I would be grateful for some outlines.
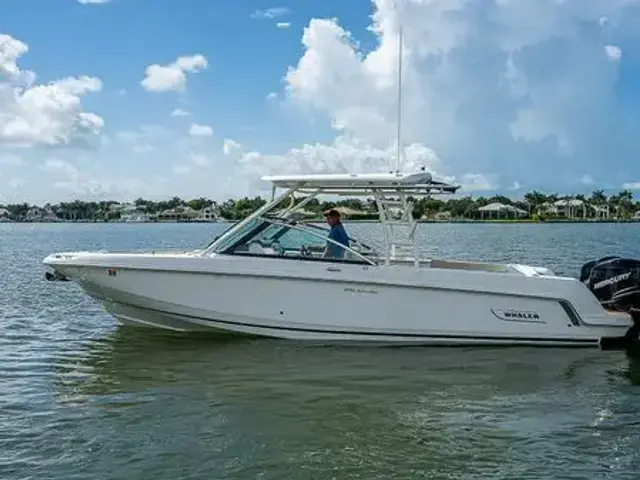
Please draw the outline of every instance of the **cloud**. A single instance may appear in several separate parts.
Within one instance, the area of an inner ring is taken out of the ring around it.
[[[93,5],[102,4],[106,4],[110,2],[110,0],[77,0],[79,4],[88,5],[95,4]]]
[[[179,109],[175,109],[171,114],[173,116],[189,116],[190,114],[190,113],[182,109],[178,108]]]
[[[463,189],[467,192],[471,192],[494,191],[499,187],[489,179],[483,174],[467,173],[462,176],[460,183]]]
[[[180,175],[189,175],[193,172],[199,170],[206,169],[212,165],[213,161],[208,155],[200,152],[191,152],[187,154],[186,163],[178,164],[173,166],[173,173]]]
[[[612,45],[607,45],[604,47],[607,55],[610,60],[615,61],[619,61],[622,57],[622,51],[620,47]]]
[[[226,156],[232,155],[234,151],[241,149],[241,145],[237,142],[231,139],[224,139],[223,144],[223,154]]]
[[[288,29],[291,25],[291,23],[289,22],[278,22],[276,25],[277,28],[280,29]]]
[[[188,165],[177,165],[173,167],[173,173],[180,175],[187,175],[191,173],[193,168]]]
[[[28,181],[22,178],[18,177],[15,177],[10,179],[7,183],[8,186],[13,189],[17,189],[22,187],[26,185]]]
[[[624,183],[621,187],[622,189],[631,190],[640,190],[640,182],[626,182],[628,183]]]
[[[580,183],[581,183],[588,186],[594,185],[595,182],[591,176],[587,174],[585,174],[580,177]]]
[[[73,199],[80,198],[90,200],[99,201],[107,199],[118,199],[124,201],[131,201],[141,196],[148,198],[157,192],[166,189],[167,181],[164,177],[154,176],[144,179],[119,176],[116,178],[109,176],[100,177],[90,171],[86,173],[82,173],[76,178],[54,182],[54,187],[63,192],[67,192],[67,199]]]
[[[61,173],[71,178],[76,178],[79,172],[77,168],[68,162],[55,158],[49,158],[41,165],[41,169],[45,172],[50,173]]]
[[[35,84],[36,76],[33,72],[21,69],[17,62],[19,58],[28,52],[28,45],[6,34],[0,34],[0,144],[24,146],[87,146],[99,136],[104,125],[103,119],[97,115],[83,110],[81,99],[85,94],[102,91],[102,83],[100,79],[88,76],[70,77],[39,85]]]
[[[129,153],[133,152],[139,156],[162,151],[165,145],[160,146],[161,142],[165,142],[169,139],[174,142],[174,136],[171,130],[161,126],[155,125],[143,125],[136,130],[130,131],[122,131],[116,132],[113,138],[115,142],[109,146],[115,148],[120,148],[122,152]]]
[[[147,67],[145,71],[146,75],[141,84],[147,91],[156,93],[173,91],[178,92],[184,92],[186,88],[187,73],[196,73],[200,72],[208,67],[208,61],[203,55],[199,54],[188,56],[182,56],[178,58],[174,62],[167,65],[154,64]]]
[[[628,165],[627,158],[640,149],[621,135],[636,125],[614,90],[620,73],[618,61],[623,48],[608,45],[609,29],[622,26],[637,39],[633,26],[640,22],[640,2],[633,0],[564,0],[489,0],[481,5],[469,0],[405,0],[401,10],[394,9],[393,0],[375,0],[370,30],[377,36],[373,50],[361,51],[357,40],[334,19],[311,19],[302,36],[303,55],[285,74],[287,100],[305,112],[314,112],[316,119],[325,119],[340,137],[351,138],[382,152],[395,142],[397,103],[398,27],[401,20],[404,32],[403,74],[403,139],[408,143],[430,149],[440,160],[440,174],[463,179],[465,174],[492,178],[485,185],[498,188],[526,178],[525,189],[544,184],[559,188],[567,187],[585,170],[594,178],[606,177],[616,166],[621,173]],[[627,151],[612,160],[611,151]]]
[[[100,91],[103,83],[92,77],[74,77],[37,85],[35,74],[18,66],[29,46],[9,36],[0,36],[0,144],[37,145],[83,145],[100,134],[103,148],[82,163],[74,153],[56,151],[56,159],[25,153],[20,173],[29,169],[31,158],[39,158],[34,169],[48,173],[28,179],[34,196],[50,195],[46,188],[51,177],[60,192],[100,199],[144,196],[251,195],[265,187],[258,177],[271,173],[350,172],[388,171],[395,166],[397,115],[397,48],[399,19],[404,24],[403,91],[403,138],[407,155],[401,169],[414,170],[423,165],[440,178],[463,185],[462,193],[538,189],[562,191],[616,186],[638,178],[640,171],[630,160],[640,155],[634,134],[640,127],[640,119],[618,89],[621,71],[634,61],[631,46],[639,41],[640,0],[405,0],[402,11],[395,11],[392,0],[374,0],[370,27],[361,38],[347,31],[335,18],[314,18],[308,22],[301,38],[302,53],[284,74],[285,90],[268,94],[268,100],[283,100],[288,113],[294,110],[325,134],[324,126],[333,129],[333,138],[319,143],[307,138],[295,148],[257,152],[251,146],[251,132],[245,131],[246,141],[212,138],[213,127],[188,120],[182,128],[146,126],[108,136],[101,134],[103,119],[86,112],[80,102],[88,93]],[[207,69],[207,58],[198,54],[147,67],[142,85],[151,92],[185,91],[189,74]],[[277,23],[287,11],[262,11],[251,16]],[[42,95],[26,102],[31,90]],[[176,109],[170,114],[183,117],[184,110]],[[27,114],[25,104],[39,114]],[[180,125],[166,116],[167,125]],[[150,159],[155,177],[149,178]],[[29,125],[22,130],[8,124]]]
[[[14,154],[0,154],[0,165],[13,166],[15,166],[23,164],[23,160],[22,157]]]
[[[292,149],[282,154],[265,154],[254,151],[248,151],[239,143],[229,139],[224,140],[224,154],[234,159],[239,168],[241,173],[252,181],[258,180],[261,175],[272,174],[322,173],[328,172],[339,173],[374,171],[390,171],[390,161],[394,158],[396,151],[395,147],[379,148],[348,137],[338,137],[332,144],[306,144],[301,147]],[[416,170],[422,167],[431,172],[437,172],[442,166],[439,160],[432,150],[422,145],[416,144],[406,145],[405,153],[406,157],[405,164],[409,170]]]
[[[212,161],[206,154],[200,153],[191,153],[190,156],[191,160],[193,164],[199,167],[204,167],[209,166],[212,162]]]
[[[17,60],[23,55],[28,52],[28,45],[23,42],[12,37],[6,34],[0,34],[0,74],[10,79],[15,79],[20,75],[21,71],[17,64]]]
[[[200,125],[195,123],[190,126],[189,135],[196,137],[209,137],[213,135],[213,130],[211,126],[205,125]]]
[[[47,173],[47,186],[52,186],[57,190],[67,194],[62,198],[71,199],[81,198],[92,200],[117,199],[124,200],[131,200],[140,196],[156,193],[166,187],[167,181],[161,175],[153,174],[138,178],[120,174],[116,176],[104,170],[105,165],[101,165],[96,162],[91,162],[81,165],[75,165],[70,161],[60,158],[48,158],[38,166],[41,171]],[[50,193],[44,201],[54,201]]]
[[[251,14],[251,18],[258,19],[273,19],[281,17],[286,15],[290,13],[290,9],[283,7],[275,7],[262,10],[257,10]]]

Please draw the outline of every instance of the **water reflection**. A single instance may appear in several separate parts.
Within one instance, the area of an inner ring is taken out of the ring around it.
[[[93,440],[94,447],[110,455],[122,455],[119,442],[139,441],[181,464],[200,451],[209,466],[209,478],[287,477],[294,473],[327,478],[339,470],[341,478],[356,472],[364,478],[389,478],[465,476],[553,476],[570,461],[591,478],[597,472],[626,471],[637,466],[633,447],[640,439],[635,422],[640,412],[636,390],[640,367],[622,356],[593,350],[505,348],[494,349],[310,347],[292,342],[261,340],[221,339],[120,327],[109,336],[88,343],[85,349],[57,364],[56,402],[60,405],[89,409],[82,436],[91,437],[86,428],[112,432],[110,440]],[[166,473],[165,460],[156,460],[153,468]],[[616,451],[602,450],[616,444]]]
[[[346,386],[367,386],[379,381],[394,381],[415,392],[437,385],[444,386],[490,384],[513,393],[539,390],[548,384],[559,380],[577,382],[607,366],[637,383],[639,363],[627,361],[622,354],[594,350],[513,348],[430,348],[426,347],[402,348],[309,346],[303,343],[275,340],[222,337],[200,333],[178,333],[118,326],[114,331],[100,338],[89,340],[84,347],[67,357],[56,365],[61,392],[79,388],[87,395],[102,395],[113,391],[134,392],[149,388],[176,384],[226,387],[232,393],[237,389],[259,383],[280,382],[287,380]]]

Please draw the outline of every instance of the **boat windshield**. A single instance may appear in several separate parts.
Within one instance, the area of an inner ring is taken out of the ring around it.
[[[341,244],[328,239],[328,230],[321,227],[280,218],[257,217],[227,238],[215,249],[216,253],[239,255],[273,256],[311,260],[317,260],[373,264],[377,263],[370,257],[378,256],[372,249],[354,239],[350,239],[350,246],[346,247]]]

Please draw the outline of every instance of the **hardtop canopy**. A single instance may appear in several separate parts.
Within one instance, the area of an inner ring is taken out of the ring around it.
[[[261,180],[271,182],[274,188],[280,188],[295,189],[302,192],[315,193],[321,192],[329,194],[356,195],[371,195],[373,191],[402,192],[415,195],[425,195],[433,193],[455,193],[460,187],[456,185],[434,180],[430,172],[422,171],[413,173],[366,173],[308,174],[263,176]]]

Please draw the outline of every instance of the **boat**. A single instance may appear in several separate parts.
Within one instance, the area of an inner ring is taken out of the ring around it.
[[[605,349],[628,349],[637,343],[640,327],[640,260],[612,257],[586,262],[579,278],[560,276],[547,268],[520,264],[461,261],[424,256],[416,235],[418,223],[413,217],[413,201],[423,196],[455,194],[460,186],[435,179],[424,167],[412,172],[401,172],[401,92],[402,28],[399,32],[399,55],[397,159],[395,171],[372,173],[335,173],[265,176],[263,180],[271,183],[271,200],[246,218],[235,224],[203,249],[180,252],[58,252],[44,258],[47,280],[73,281],[122,323],[181,331],[208,330],[227,334],[325,342],[396,345],[476,345],[595,346]],[[375,201],[382,231],[379,243],[351,237],[348,246],[328,238],[328,229],[304,219],[303,208],[321,195],[369,198]]]
[[[412,213],[414,200],[423,196],[454,194],[460,186],[436,180],[424,169],[411,173],[283,175],[262,177],[273,187],[270,200],[261,208],[231,227],[203,249],[178,252],[81,252],[53,253],[44,259],[49,279],[73,281],[122,323],[181,331],[210,330],[229,334],[327,342],[346,342],[415,345],[497,345],[598,346],[628,338],[635,326],[632,308],[624,305],[637,297],[640,262],[613,256],[586,263],[580,278],[561,276],[544,267],[519,264],[425,258],[416,235],[418,224]],[[383,233],[377,247],[353,235],[347,246],[328,238],[328,229],[315,222],[302,220],[296,214],[318,196],[374,197]],[[343,253],[336,257],[327,256],[327,243]]]

